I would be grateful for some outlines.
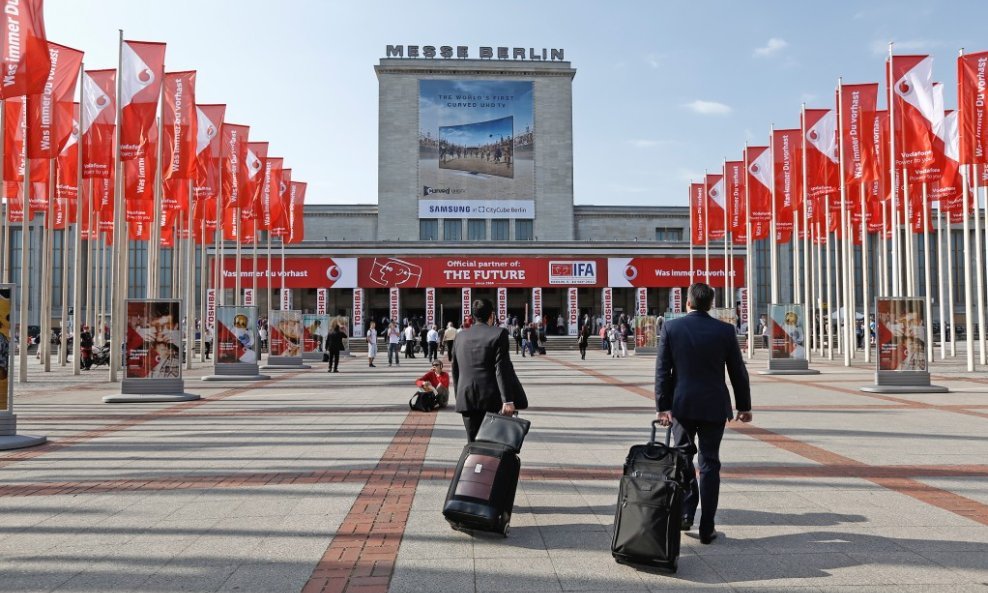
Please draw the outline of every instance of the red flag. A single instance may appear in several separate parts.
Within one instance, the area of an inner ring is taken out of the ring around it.
[[[221,127],[221,150],[220,154],[222,177],[222,203],[224,209],[232,209],[241,208],[246,205],[244,196],[245,164],[247,150],[249,127],[243,125],[223,123]]]
[[[793,214],[801,211],[803,202],[802,161],[803,156],[802,145],[802,132],[798,129],[773,130],[772,145],[772,153],[774,164],[774,178],[775,200],[774,209],[776,220],[776,242],[785,242],[790,239],[793,228]]]
[[[28,108],[27,122],[28,128],[28,158],[56,158],[64,139],[57,136],[59,114],[56,106],[61,103],[72,104],[84,52],[49,42],[48,49],[51,62],[51,68],[42,93],[28,96],[27,104]]]
[[[114,158],[115,126],[115,94],[116,70],[98,70],[84,72],[82,87],[82,111],[81,116],[82,130],[83,174],[84,178],[105,178],[110,176]]]
[[[277,229],[283,229],[287,224],[285,218],[280,189],[283,170],[283,159],[279,157],[267,157],[265,165],[265,176],[262,197],[262,208],[261,229],[273,232]]]
[[[160,92],[164,65],[165,43],[124,41],[121,49],[120,80],[121,94],[119,98],[121,115],[120,150],[122,160],[130,160],[144,155],[149,151],[150,131],[155,119]]]
[[[835,110],[821,109],[806,109],[803,124],[804,136],[806,144],[806,168],[807,198],[817,198],[838,193],[839,180],[837,132],[837,119]]]
[[[24,137],[26,122],[25,98],[14,98],[3,101],[5,124],[3,132],[4,150],[3,177],[5,181],[14,183],[14,185],[22,184],[25,167]]]
[[[873,135],[874,117],[877,107],[879,87],[878,82],[865,84],[841,85],[841,95],[840,114],[843,151],[842,158],[844,169],[844,182],[848,185],[865,183],[879,178],[879,166],[875,152]]]
[[[747,216],[745,189],[745,165],[743,161],[726,161],[724,167],[726,183],[728,214],[728,228],[737,244],[738,234],[742,238],[746,238]]]
[[[691,233],[692,243],[695,245],[703,245],[707,243],[706,222],[706,201],[704,184],[700,183],[694,183],[690,185],[690,211]]]
[[[281,215],[279,219],[272,219],[272,226],[269,232],[274,236],[281,237],[283,241],[290,233],[290,206],[291,168],[282,168],[280,174],[277,179],[278,202],[281,208]]]
[[[748,215],[751,222],[751,240],[761,240],[767,238],[770,232],[772,200],[771,188],[772,184],[772,154],[768,146],[763,147],[747,147],[745,154],[745,160],[747,171],[747,182],[749,209]]]
[[[917,182],[928,180],[926,170],[934,163],[933,143],[934,131],[942,125],[943,115],[942,102],[938,108],[933,89],[932,74],[933,59],[928,56],[892,56],[889,66],[889,79],[893,97],[896,169],[901,170],[904,166],[909,174],[909,181]]]
[[[707,174],[705,184],[707,196],[707,216],[708,238],[712,240],[723,239],[725,235],[726,195],[724,177],[722,174]]]
[[[248,220],[263,218],[262,199],[266,168],[265,164],[269,145],[267,142],[249,142],[245,161],[247,177],[246,189],[249,206],[242,210],[242,220]]]
[[[983,164],[988,163],[988,109],[986,101],[986,90],[988,71],[988,52],[961,55],[957,60],[958,74],[958,100],[960,139],[959,147],[960,153],[960,162],[964,164]]]
[[[79,115],[80,107],[79,103],[59,104],[58,111],[68,111],[59,116],[59,127],[68,127],[67,139],[56,161],[56,198],[69,200],[73,206],[77,206],[79,177]],[[75,222],[74,216],[69,222]],[[60,131],[59,136],[63,136],[63,132]]]
[[[196,71],[165,73],[162,90],[163,98],[162,132],[163,180],[192,178],[194,172],[194,159],[196,155],[196,128],[195,93]]]
[[[960,169],[960,117],[957,111],[947,111],[945,115],[944,122],[939,139],[944,145],[944,164],[942,177],[931,185],[929,189],[929,201],[939,201],[942,210],[950,215],[951,222],[961,222],[963,218],[963,198],[965,194]]]
[[[131,205],[130,201],[154,201],[154,185],[156,162],[157,125],[153,124],[147,133],[146,144],[148,148],[142,156],[123,162],[124,186],[124,196],[127,202],[128,218],[132,209],[140,207]]]
[[[29,198],[30,210],[46,212],[49,206],[49,183],[51,168],[51,159],[30,159],[30,176],[31,186]]]
[[[189,203],[188,180],[180,179],[167,180],[162,183],[162,210],[166,212],[187,210]]]
[[[4,83],[0,87],[0,98],[5,100],[15,97],[42,93],[47,81],[51,65],[46,38],[43,14],[43,0],[6,0],[4,12],[4,26],[0,28],[0,52],[2,56],[1,69]]]
[[[290,197],[290,205],[289,233],[286,243],[293,244],[301,243],[304,239],[304,201],[307,184],[303,182],[296,182],[291,182]]]
[[[220,190],[218,186],[219,176],[219,165],[221,150],[221,141],[219,132],[224,120],[226,105],[218,104],[196,105],[196,146],[194,199],[198,200],[218,196]]]

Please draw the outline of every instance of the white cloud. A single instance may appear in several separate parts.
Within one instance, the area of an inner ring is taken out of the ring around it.
[[[786,41],[780,38],[770,38],[764,47],[756,48],[754,51],[754,57],[770,57],[777,54],[789,45]]]
[[[645,61],[650,67],[654,69],[658,69],[661,65],[663,59],[663,55],[653,54],[651,53],[645,56]]]
[[[733,110],[731,107],[725,104],[713,101],[698,100],[682,105],[686,108],[698,114],[705,115],[729,115]]]

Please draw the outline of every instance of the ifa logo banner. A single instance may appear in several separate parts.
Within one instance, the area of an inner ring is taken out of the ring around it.
[[[549,285],[595,285],[597,282],[597,263],[593,260],[576,260],[572,261],[549,261]]]

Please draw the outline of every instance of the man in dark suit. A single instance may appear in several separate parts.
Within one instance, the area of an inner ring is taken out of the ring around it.
[[[704,283],[695,283],[689,287],[687,302],[690,314],[663,324],[656,366],[655,393],[658,422],[664,426],[672,425],[677,445],[698,444],[700,477],[684,500],[683,530],[689,530],[692,526],[698,504],[701,508],[699,531],[701,543],[709,545],[716,537],[714,518],[718,502],[721,468],[719,449],[727,421],[735,418],[732,410],[730,394],[724,381],[725,365],[733,388],[738,421],[750,422],[752,418],[749,381],[734,327],[711,317],[709,313],[714,297],[713,289]]]
[[[452,362],[452,376],[456,401],[456,411],[462,415],[469,442],[473,442],[487,412],[510,415],[515,412],[517,402],[519,410],[527,405],[527,399],[509,357],[509,338],[507,330],[495,324],[494,305],[489,299],[478,299],[472,303],[474,322],[471,326],[457,334],[453,347]]]

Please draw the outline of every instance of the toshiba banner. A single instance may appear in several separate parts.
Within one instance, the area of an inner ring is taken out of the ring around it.
[[[268,270],[266,257],[257,259],[257,288],[267,288],[269,280],[272,287],[281,288],[283,276],[285,288],[353,288],[357,286],[357,258],[305,257],[286,257],[284,270],[279,259],[272,259],[271,270]],[[224,259],[223,279],[225,288],[234,288],[236,280],[236,258],[228,257]],[[241,269],[241,278],[243,282],[251,282],[254,276],[253,269]]]
[[[358,259],[358,285],[365,288],[384,287],[418,288],[431,287],[439,288],[454,287],[513,287],[520,288],[581,285],[590,286],[602,286],[605,273],[606,260],[602,258],[579,259],[523,258],[500,257],[414,258],[375,257]]]
[[[507,288],[497,288],[497,317],[500,325],[506,326],[508,322],[507,303]]]
[[[472,315],[472,297],[470,288],[461,288],[462,313],[462,317],[464,321]]]
[[[425,288],[425,306],[426,318],[425,322],[427,327],[430,328],[436,323],[435,312],[436,309],[435,288]]]
[[[568,320],[567,335],[576,337],[577,333],[579,313],[578,302],[578,289],[574,287],[568,289],[567,301],[568,303]]]
[[[690,284],[689,260],[685,258],[655,258],[637,257],[635,258],[609,258],[607,263],[608,277],[608,287],[678,287]],[[724,257],[710,257],[710,286],[725,287]],[[737,285],[744,280],[744,258],[734,258],[734,269],[730,272]],[[694,277],[700,281],[704,281],[706,277],[704,262],[701,258],[696,263]]]

